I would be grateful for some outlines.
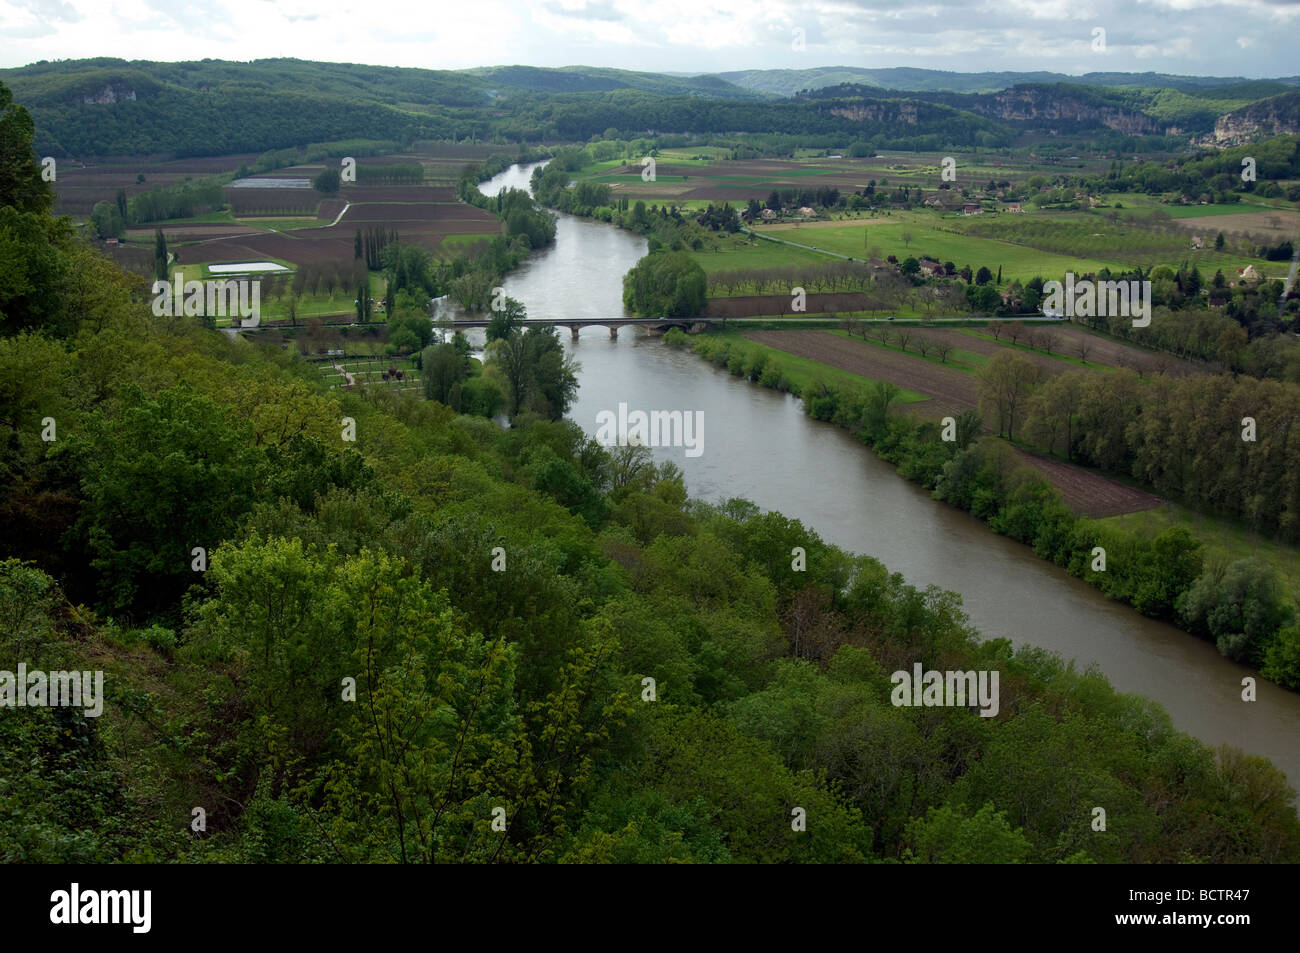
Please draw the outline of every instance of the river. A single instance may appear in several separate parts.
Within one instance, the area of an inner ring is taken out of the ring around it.
[[[1219,655],[1213,645],[1137,613],[1034,555],[1029,548],[997,535],[973,517],[934,500],[842,429],[806,417],[799,400],[740,380],[687,352],[626,326],[613,341],[604,327],[587,327],[576,342],[561,328],[564,345],[581,363],[579,396],[569,416],[594,435],[598,412],[626,403],[629,409],[703,411],[703,454],[688,458],[682,448],[656,448],[656,459],[670,459],[682,468],[690,495],[712,501],[739,496],[803,522],[827,541],[854,552],[871,555],[918,587],[932,584],[960,593],[971,622],[985,638],[1000,637],[1053,650],[1083,669],[1095,664],[1117,689],[1160,701],[1178,728],[1212,745],[1227,743],[1273,760],[1295,784],[1300,777],[1300,696],[1257,678],[1257,702],[1242,702],[1242,678],[1256,673]],[[561,214],[554,245],[534,255],[504,281],[505,293],[524,302],[530,319],[622,316],[622,277],[646,251],[646,240],[612,226]],[[486,195],[505,187],[526,188],[532,166],[514,166],[479,186]]]

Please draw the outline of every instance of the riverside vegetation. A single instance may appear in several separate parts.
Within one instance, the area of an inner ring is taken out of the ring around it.
[[[1300,689],[1300,630],[1295,623],[1295,608],[1273,566],[1251,556],[1230,562],[1206,557],[1201,540],[1179,525],[1148,538],[1075,515],[1043,475],[1023,464],[1007,441],[1021,423],[1033,444],[1084,465],[1141,475],[1154,489],[1293,541],[1297,532],[1297,468],[1284,419],[1300,392],[1295,384],[1225,376],[1143,380],[1133,371],[1069,371],[1039,382],[1035,366],[1014,351],[996,355],[980,373],[981,406],[998,425],[999,436],[982,436],[985,416],[972,409],[954,418],[951,438],[944,439],[942,423],[889,414],[900,396],[897,386],[881,381],[834,385],[816,373],[802,388],[788,378],[779,355],[742,339],[711,335],[693,339],[674,328],[665,338],[671,346],[690,346],[702,357],[760,385],[802,396],[808,415],[852,430],[905,477],[932,490],[934,496],[982,518],[994,530],[1033,547],[1035,552],[1148,616],[1175,622],[1190,632],[1210,638],[1230,658],[1260,668],[1262,675],[1292,689]],[[1244,408],[1258,416],[1267,435],[1244,442],[1240,420]],[[1105,563],[1096,563],[1096,547],[1105,550]]]

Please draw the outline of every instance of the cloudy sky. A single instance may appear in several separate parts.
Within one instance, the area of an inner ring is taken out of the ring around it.
[[[150,60],[296,58],[430,68],[450,68],[519,63],[542,66],[582,64],[668,72],[711,72],[737,69],[844,65],[865,67],[910,66],[962,71],[1046,69],[1074,74],[1102,70],[1264,77],[1300,74],[1295,40],[1300,22],[1300,0],[737,0],[297,0],[0,0],[0,66],[18,66],[37,61],[105,56]]]

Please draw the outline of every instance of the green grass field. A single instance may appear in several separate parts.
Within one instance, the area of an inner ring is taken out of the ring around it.
[[[1173,526],[1182,526],[1203,542],[1209,557],[1231,561],[1253,556],[1261,559],[1276,569],[1296,604],[1300,607],[1300,549],[1262,536],[1232,520],[1196,512],[1174,503],[1157,508],[1103,519],[1099,521],[1102,525],[1110,524],[1148,539]]]
[[[1129,211],[1139,215],[1149,214],[1154,211],[1161,211],[1176,219],[1270,211],[1270,207],[1243,200],[1237,203],[1200,205],[1185,205],[1162,202],[1159,197],[1136,193],[1106,193],[1097,197],[1112,208],[1122,206],[1121,211]]]
[[[477,243],[490,241],[494,236],[481,233],[475,234],[454,234],[444,236],[441,240],[440,247],[444,249],[451,249],[460,250]]]
[[[909,257],[929,256],[941,262],[953,261],[959,268],[968,264],[974,269],[985,266],[995,273],[1000,266],[1004,282],[1058,274],[1094,272],[1104,267],[1123,268],[1123,261],[1080,256],[1072,257],[994,239],[961,234],[938,226],[944,221],[932,213],[897,213],[882,223],[879,218],[869,225],[824,226],[775,230],[759,228],[759,233],[862,259],[875,247],[883,257],[893,254],[901,261]],[[911,235],[911,241],[904,241],[904,235]]]
[[[305,228],[318,227],[322,222],[315,216],[269,216],[267,217],[243,217],[233,220],[239,224],[279,232]]]
[[[690,252],[691,256],[708,272],[769,268],[800,264],[818,265],[833,260],[826,256],[810,251],[759,239],[751,244],[743,235],[735,239],[721,241],[717,249],[704,249]]]

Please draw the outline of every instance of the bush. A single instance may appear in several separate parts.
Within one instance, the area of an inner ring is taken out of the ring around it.
[[[1236,560],[1221,572],[1211,568],[1198,577],[1193,585],[1176,600],[1179,618],[1190,631],[1214,638],[1221,653],[1236,661],[1259,665],[1279,628],[1290,620],[1293,611],[1286,603],[1280,582],[1271,567],[1257,558]]]
[[[178,635],[172,630],[155,624],[147,629],[141,630],[140,635],[145,644],[162,654],[169,656],[178,646]]]

